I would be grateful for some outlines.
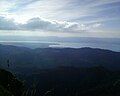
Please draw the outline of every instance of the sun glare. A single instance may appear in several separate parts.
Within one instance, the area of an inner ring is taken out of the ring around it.
[[[12,15],[6,15],[6,18],[11,19],[15,20],[14,21],[14,22],[23,24],[27,22],[30,18],[25,16]]]

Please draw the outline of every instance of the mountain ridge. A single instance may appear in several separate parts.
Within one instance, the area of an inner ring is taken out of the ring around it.
[[[95,48],[91,48],[87,47],[83,48],[42,48],[32,49],[24,47],[20,47],[5,45],[0,45],[0,64],[2,64],[1,66],[5,67],[5,66],[7,67],[6,61],[9,59],[11,64],[11,68],[22,67],[29,67],[48,68],[52,68],[62,66],[67,66],[84,67],[92,67],[100,65],[104,66],[106,68],[116,70],[120,70],[120,52],[115,52],[110,50]]]

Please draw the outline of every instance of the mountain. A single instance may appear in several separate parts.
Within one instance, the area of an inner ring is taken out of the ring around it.
[[[16,78],[13,74],[3,69],[0,69],[0,96],[21,96],[23,92],[23,84],[17,79]]]
[[[9,70],[15,74],[17,78],[18,78],[23,81],[24,81],[25,87],[26,93],[27,91],[28,96],[120,96],[120,91],[119,93],[120,87],[120,52],[116,52],[108,50],[92,48],[80,48],[76,49],[72,48],[42,48],[32,49],[24,47],[19,47],[8,45],[0,45],[0,67]],[[21,85],[21,82],[18,81],[13,74],[9,72],[2,69],[0,69],[0,95],[5,94],[6,96],[11,95],[11,92],[15,96],[21,96],[21,92],[23,88]],[[10,85],[10,89],[12,90],[9,90],[8,86],[8,82]]]
[[[108,50],[92,48],[80,48],[76,49],[72,48],[43,48],[31,49],[24,47],[19,47],[8,45],[0,45],[0,66],[5,68],[7,65],[6,61],[9,59],[10,63],[10,68],[14,69],[18,68],[38,68],[42,69],[51,68],[55,68],[61,66],[66,66],[83,67],[92,67],[100,65],[104,66],[106,68],[113,70],[120,70],[120,52],[116,52]]]
[[[25,74],[19,74],[19,76],[18,77],[26,81],[25,84],[30,91],[28,92],[34,91],[34,89],[36,93],[35,96],[120,96],[120,91],[119,93],[120,87],[120,71],[112,71],[108,70],[101,66],[96,66],[98,67],[89,68],[85,68],[67,67],[61,67],[54,69],[45,69],[39,70],[35,72],[29,73],[29,75]]]

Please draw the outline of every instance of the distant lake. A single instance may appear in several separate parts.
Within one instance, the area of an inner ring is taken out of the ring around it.
[[[98,48],[111,50],[120,52],[120,45],[118,44],[113,44],[107,43],[109,44],[105,43],[87,43],[89,42],[85,43],[83,42],[77,43],[73,43],[69,42],[71,43],[66,42],[62,43],[64,42],[47,42],[33,41],[0,41],[0,44],[9,45],[19,46],[24,47],[33,48],[31,49],[38,48],[46,48],[50,47],[55,48],[80,48],[85,47]]]

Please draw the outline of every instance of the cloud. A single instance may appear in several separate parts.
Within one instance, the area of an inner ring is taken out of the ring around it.
[[[120,1],[120,0],[83,0],[85,1],[81,0],[14,0],[8,1],[10,0],[4,0],[7,1],[6,5],[6,7],[8,3],[12,4],[13,2],[14,6],[8,8],[10,9],[6,12],[18,15],[22,15],[22,14],[26,15],[26,17],[30,16],[31,17],[38,16],[49,19],[53,20],[68,21],[79,18],[87,16],[96,16],[101,18],[102,17],[96,14],[101,13],[103,13],[101,12],[107,9],[108,10],[116,6],[112,3],[119,3]],[[107,12],[102,15],[104,15],[103,17],[107,15]],[[110,6],[108,8],[108,5],[112,5]],[[110,12],[111,14],[113,13],[111,12]],[[120,8],[119,5],[118,7]],[[12,3],[10,3],[11,1]]]
[[[29,20],[24,24],[22,24],[14,22],[14,20],[12,19],[7,19],[3,17],[0,17],[1,27],[0,25],[0,30],[32,30],[30,31],[34,30],[41,31],[45,31],[50,32],[48,31],[55,32],[81,32],[88,31],[88,30],[96,28],[101,26],[101,24],[97,23],[93,24],[89,25],[91,24],[88,25],[71,22],[61,21],[56,21],[48,20],[43,18],[35,17],[37,18],[32,18]]]
[[[5,18],[6,17],[0,17],[0,30],[17,30],[18,28],[17,24],[13,22],[15,21],[14,20]]]
[[[55,33],[62,34],[67,34],[67,36],[70,32],[72,37],[74,35],[79,36],[76,34],[88,34],[92,36],[95,34],[97,36],[105,32],[109,33],[105,36],[107,36],[114,33],[115,34],[119,34],[120,27],[117,25],[120,25],[120,10],[120,0],[0,0],[0,31],[1,31],[2,30],[7,31],[13,35],[9,30],[15,30],[17,34],[21,31],[28,31],[29,33],[25,34],[30,36],[30,31],[32,31],[31,36],[32,34],[33,35],[35,30],[37,30],[35,34],[40,33],[40,32],[44,34],[52,34],[57,34]],[[39,17],[40,18],[35,18],[35,17]],[[2,33],[0,32],[0,36]],[[24,33],[21,35],[26,35],[24,34]],[[117,35],[116,35],[114,36],[119,36]],[[94,34],[91,33],[93,32]]]
[[[16,5],[8,10],[10,12],[12,12],[17,11],[27,6],[28,5],[35,3],[36,2],[41,0],[11,0],[12,3],[16,3],[13,5]],[[6,1],[7,0],[5,0],[5,1]]]
[[[93,22],[95,23],[104,21],[108,21],[112,18],[119,18],[120,13],[115,11],[116,10],[118,10],[119,12],[120,6],[120,0],[0,0],[0,4],[1,8],[0,9],[0,13],[5,13],[18,16],[22,17],[28,19],[26,18],[31,18],[39,16],[43,18],[46,18],[50,20],[64,21],[68,21],[70,22],[74,20],[78,20],[75,22],[81,22],[79,23],[87,22],[87,23],[95,21]],[[87,18],[83,20],[82,19],[82,18]],[[92,20],[91,18],[92,16]]]

